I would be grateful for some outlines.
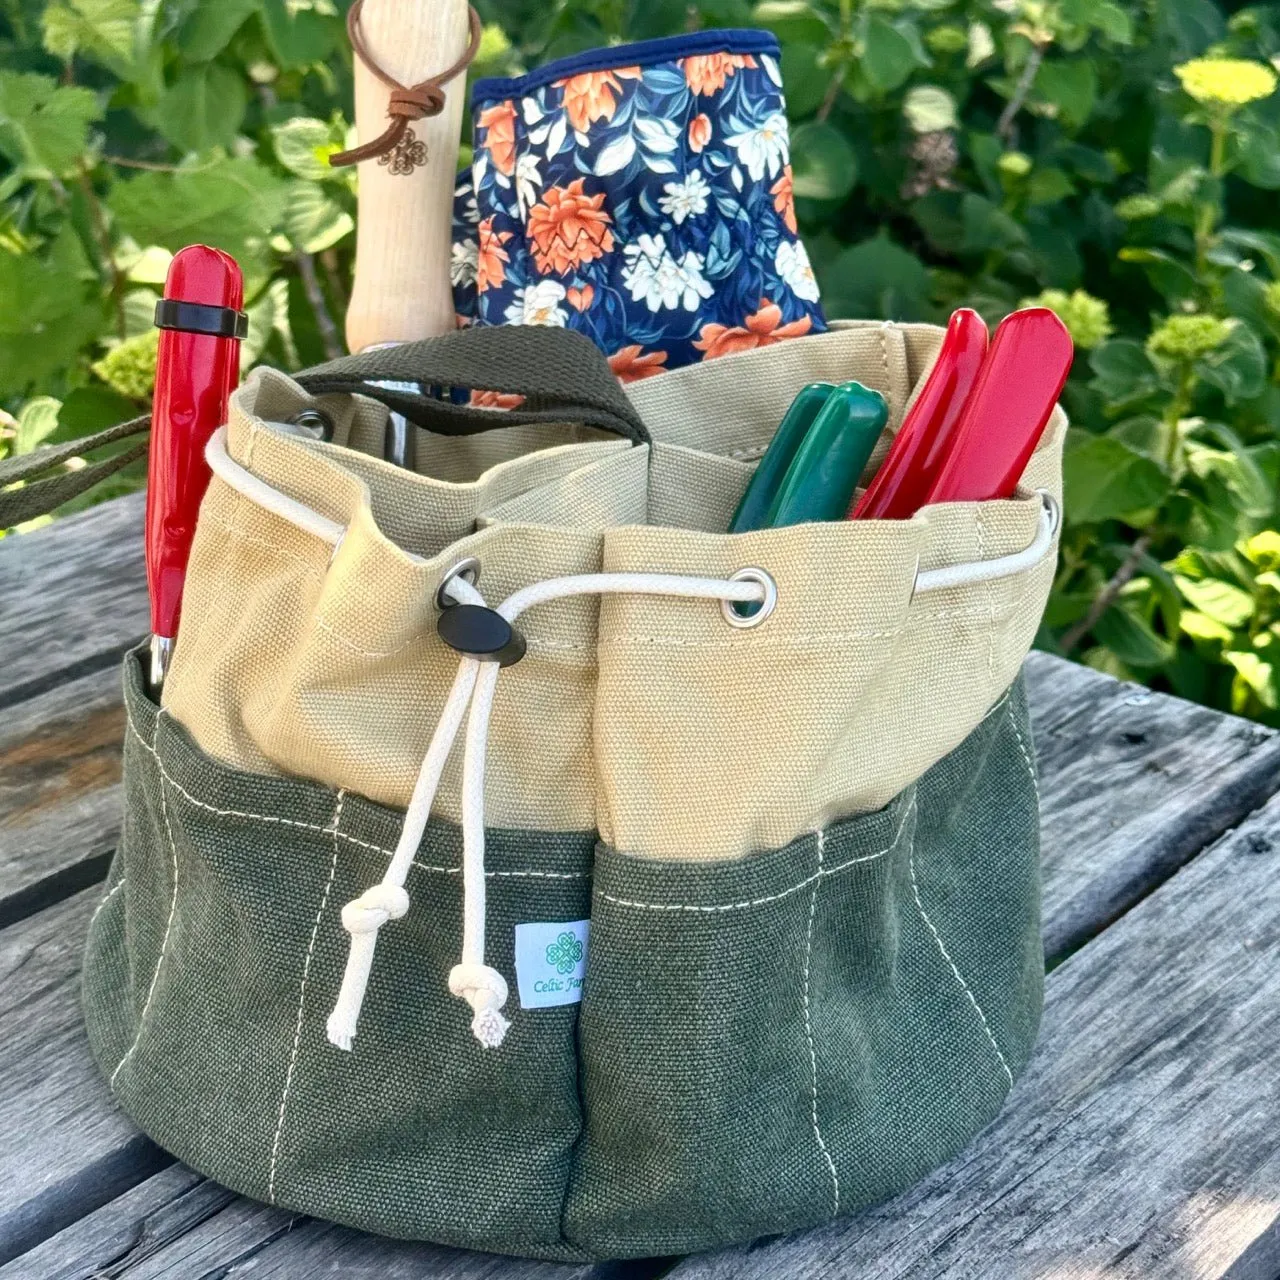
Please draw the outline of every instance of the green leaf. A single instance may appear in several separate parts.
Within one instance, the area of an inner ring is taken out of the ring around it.
[[[208,61],[221,52],[247,18],[261,8],[262,0],[217,0],[216,4],[207,1],[196,5],[180,27],[175,41],[185,60],[192,62]]]
[[[271,128],[276,155],[282,165],[296,176],[314,181],[329,180],[346,181],[345,176],[328,163],[328,156],[342,149],[343,142],[339,129],[319,119],[303,117],[294,117]]]
[[[1129,13],[1119,5],[1106,0],[1094,0],[1089,9],[1089,20],[1096,29],[1114,43],[1126,45],[1133,43],[1133,23]]]
[[[769,28],[782,40],[784,64],[787,43],[798,41],[824,45],[830,40],[832,32],[826,18],[807,0],[764,0],[754,7],[751,17],[752,24]],[[789,96],[792,88],[790,80],[784,76]]]
[[[1257,187],[1271,190],[1280,189],[1280,131],[1254,121],[1245,132],[1239,144],[1237,156],[1239,164],[1238,172],[1248,182]]]
[[[1087,523],[1125,516],[1158,505],[1170,490],[1170,480],[1156,464],[1112,437],[1093,435],[1074,429],[1069,433],[1067,450],[1064,456],[1065,507],[1068,518],[1074,522]]]
[[[16,454],[31,453],[56,430],[61,402],[49,396],[36,396],[25,402],[18,414],[12,451]]]
[[[1140,668],[1151,668],[1161,666],[1173,657],[1175,647],[1172,643],[1158,634],[1144,617],[1134,609],[1117,603],[1106,611],[1093,627],[1094,636],[1128,666]]]
[[[264,27],[269,45],[281,65],[286,68],[308,66],[322,61],[336,46],[341,33],[341,25],[335,20],[327,19],[311,8],[302,8],[283,0],[263,0],[262,15]]]
[[[1205,381],[1219,388],[1230,404],[1252,399],[1261,394],[1266,384],[1267,362],[1265,350],[1259,337],[1247,323],[1239,322],[1221,345],[1195,363],[1195,371]]]
[[[172,173],[145,173],[113,187],[108,201],[121,227],[140,244],[156,244],[174,250],[194,242],[208,243],[239,256],[248,241],[266,238],[279,222],[284,206],[284,184],[256,160],[245,157],[230,159],[221,158]]]
[[[811,115],[820,107],[826,95],[832,72],[821,65],[822,46],[798,41],[785,41],[781,47],[780,67],[786,91],[785,95],[787,112],[791,119],[798,120]]]
[[[1245,651],[1225,651],[1223,657],[1235,670],[1243,683],[1255,694],[1264,708],[1274,711],[1280,704],[1280,689],[1278,685],[1276,668],[1273,664],[1265,661],[1257,654]]]
[[[1236,634],[1229,628],[1196,610],[1184,609],[1180,615],[1179,621],[1180,629],[1195,640],[1228,644],[1234,640]]]
[[[355,225],[351,216],[316,183],[298,179],[288,185],[283,225],[285,233],[295,247],[307,253],[317,253],[337,243],[352,231]]]
[[[77,55],[89,57],[127,78],[133,68],[142,13],[139,0],[61,0],[45,8],[42,22],[45,48],[68,63]]]
[[[957,128],[958,120],[955,98],[946,90],[936,85],[917,85],[908,92],[904,101],[903,112],[912,130],[918,133],[928,133]]]
[[[917,54],[917,46],[904,31],[883,17],[874,13],[867,23],[864,45],[860,66],[870,85],[881,92],[888,92],[902,85],[921,61]]]
[[[46,388],[55,374],[76,365],[80,350],[100,334],[104,318],[102,306],[86,289],[98,283],[69,224],[59,234],[47,255],[0,253],[0,394],[22,394],[32,387]]]
[[[1025,242],[1026,232],[1019,223],[995,203],[976,193],[967,193],[961,200],[961,216],[963,227],[963,249],[969,252],[984,252],[1009,249]]]
[[[102,112],[96,95],[86,88],[58,86],[52,78],[34,74],[0,71],[0,151],[15,164],[34,172],[33,176],[44,174],[60,176],[74,168],[77,160],[86,150],[89,123],[101,118]]]
[[[137,413],[136,403],[104,386],[92,384],[71,390],[58,413],[58,439],[76,438],[128,419]]]
[[[234,143],[246,112],[247,96],[244,79],[234,71],[217,64],[207,64],[186,70],[163,94],[154,113],[158,130],[179,149],[188,152],[207,151],[216,146],[230,147]]]
[[[1241,511],[1246,515],[1263,516],[1270,514],[1274,508],[1276,495],[1269,479],[1251,452],[1235,432],[1222,423],[1205,423],[1199,430],[1218,441],[1228,452],[1223,453],[1207,450],[1202,452],[1216,454],[1208,463],[1208,471],[1217,474],[1231,490]]]
[[[907,320],[923,318],[928,312],[929,276],[924,264],[913,254],[897,245],[882,234],[846,249],[827,264],[820,263],[818,267],[825,305],[829,315]]]
[[[1095,388],[1108,400],[1128,400],[1139,394],[1154,391],[1160,386],[1157,371],[1140,343],[1129,339],[1113,339],[1102,344],[1090,354],[1089,364],[1095,376],[1092,381]]]
[[[841,200],[850,193],[857,181],[857,157],[843,133],[829,123],[814,121],[799,126],[791,136],[791,153],[794,193],[797,197],[824,200]]]
[[[1033,205],[1046,204],[1056,204],[1074,194],[1075,186],[1064,171],[1055,167],[1035,169],[1028,183],[1028,202]]]
[[[1039,94],[1056,108],[1056,115],[1068,128],[1077,129],[1086,122],[1092,113],[1097,94],[1097,74],[1091,61],[1085,58],[1080,59],[1044,61],[1036,74],[1035,86]]]
[[[1254,601],[1249,593],[1234,585],[1216,578],[1194,579],[1176,573],[1174,578],[1180,592],[1191,606],[1212,620],[1226,627],[1237,629],[1244,626],[1253,615]]]

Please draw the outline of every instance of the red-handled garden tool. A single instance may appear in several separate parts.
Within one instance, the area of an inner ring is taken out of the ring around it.
[[[168,270],[163,298],[156,305],[155,322],[160,331],[151,431],[146,514],[146,554],[152,625],[150,680],[156,691],[162,686],[178,625],[185,574],[199,507],[211,475],[203,453],[211,434],[226,421],[227,401],[239,378],[240,342],[247,332],[241,271],[232,256],[208,246],[194,244],[177,252]]]
[[[922,504],[1010,498],[1038,443],[1069,374],[1074,354],[1071,337],[1061,320],[1047,308],[1028,308],[1008,315],[997,328],[975,384],[950,437],[947,454]]]

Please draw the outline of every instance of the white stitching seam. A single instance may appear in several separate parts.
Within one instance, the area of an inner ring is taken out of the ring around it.
[[[767,904],[789,897],[821,879],[831,876],[852,866],[879,860],[896,848],[902,834],[908,816],[914,808],[914,799],[904,810],[903,817],[890,845],[874,854],[853,858],[829,868],[824,866],[796,884],[779,892],[758,898],[716,905],[677,903],[660,903],[623,899],[597,890],[595,896],[614,905],[631,908],[659,911],[682,911],[711,914],[744,909]]]
[[[108,1086],[113,1089],[119,1072],[135,1051],[140,1040],[155,993],[160,973],[168,948],[175,914],[178,891],[178,870],[175,844],[169,819],[163,779],[160,788],[161,810],[167,836],[171,858],[173,885],[170,907],[161,946],[160,952],[139,1021],[138,1028],[132,1043],[111,1074]],[[143,743],[160,763],[154,746]],[[160,731],[160,717],[165,712],[159,711],[156,720],[156,732]],[[143,741],[135,728],[139,741]]]
[[[130,713],[126,710],[126,725],[141,745],[155,758],[160,775],[170,788],[193,806],[216,816],[294,827],[320,834],[333,834],[342,841],[391,857],[392,850],[341,832],[333,832],[332,828],[281,817],[245,811],[219,809],[199,799],[188,792],[168,773],[154,748],[146,742],[137,728]],[[515,869],[502,871],[486,871],[486,876],[493,878],[532,878],[566,880],[588,879],[589,872],[556,872],[527,869]],[[422,870],[439,874],[461,875],[461,866],[449,867],[421,863],[415,860],[412,865]]]
[[[840,1194],[838,1175],[833,1161],[821,1133],[818,1117],[817,1066],[810,1010],[809,992],[812,943],[817,898],[823,869],[823,858],[825,843],[825,828],[816,832],[817,872],[814,880],[808,919],[803,975],[803,1006],[805,1031],[811,1068],[811,1122],[817,1146],[825,1161],[831,1177],[833,1194],[833,1216],[839,1216]]]
[[[119,890],[124,887],[125,881],[123,876],[103,897],[94,911],[89,922],[89,928],[91,929],[98,916],[104,908],[112,899]]]
[[[941,955],[949,967],[972,1007],[1008,1081],[1009,1087],[1013,1088],[1014,1078],[1007,1061],[996,1040],[986,1017],[975,996],[946,948],[938,931],[925,911],[920,895],[914,867],[914,828],[907,858],[913,894],[921,918],[931,933]]]
[[[303,965],[299,990],[299,1003],[291,1054],[279,1105],[278,1120],[271,1151],[268,1185],[268,1202],[276,1204],[275,1183],[279,1151],[285,1120],[287,1100],[297,1062],[304,1018],[305,998],[310,969],[321,920],[335,880],[339,849],[338,837],[345,791],[339,790],[332,822],[333,842],[333,853],[327,881],[323,890]]]
[[[1012,703],[1008,703],[1008,718],[1018,744],[1019,749],[1029,774],[1038,807],[1040,803],[1040,796],[1036,771],[1028,748],[1013,712]]]

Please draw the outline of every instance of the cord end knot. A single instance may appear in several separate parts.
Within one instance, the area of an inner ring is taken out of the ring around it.
[[[475,1014],[471,1024],[473,1033],[480,1044],[486,1048],[496,1048],[501,1044],[510,1025],[509,1021],[499,1012],[505,1004],[509,993],[508,986],[501,973],[487,965],[463,963],[455,966],[450,972],[448,982],[450,992],[470,1004]]]

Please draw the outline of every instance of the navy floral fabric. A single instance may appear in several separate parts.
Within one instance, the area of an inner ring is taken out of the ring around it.
[[[776,40],[766,31],[715,31],[600,50],[560,61],[518,79],[479,81],[473,95],[475,158],[457,191],[452,273],[459,324],[562,324],[588,334],[605,352],[624,382],[825,328],[816,280],[796,226],[787,127]]]

